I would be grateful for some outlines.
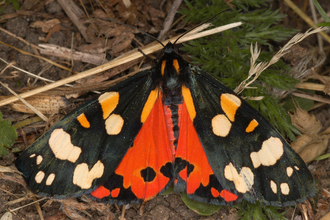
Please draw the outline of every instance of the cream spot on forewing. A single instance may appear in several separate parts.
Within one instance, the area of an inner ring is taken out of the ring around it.
[[[258,168],[261,164],[261,163],[258,152],[253,152],[250,154],[250,158],[253,164],[254,168]]]
[[[115,114],[111,114],[109,118],[105,121],[106,130],[108,135],[115,135],[119,134],[124,124],[124,122],[123,118],[119,115]]]
[[[287,195],[289,194],[290,190],[289,185],[286,183],[281,183],[280,186],[282,194]]]
[[[272,179],[270,182],[271,191],[272,190],[274,194],[277,194],[277,185]]]
[[[75,163],[76,161],[79,157],[82,151],[80,147],[74,146],[71,142],[71,138],[70,134],[69,134],[62,129],[55,129],[52,133],[49,140],[49,145],[57,159],[66,160],[71,161],[69,162]]]
[[[73,178],[73,184],[77,185],[83,189],[87,189],[91,188],[93,180],[102,176],[104,172],[104,167],[103,163],[99,160],[94,165],[90,171],[86,163],[82,163],[78,165],[77,166],[74,171]]]
[[[270,138],[263,142],[261,149],[257,152],[252,152],[250,155],[251,160],[253,164],[254,168],[258,168],[261,165],[267,166],[271,166],[275,164],[276,163],[278,159],[280,159],[284,152],[283,148],[283,144],[281,140],[279,138],[275,137],[270,137]]]
[[[231,129],[232,124],[231,123],[228,119],[224,114],[218,114],[220,115],[216,115],[212,120],[212,129],[214,134],[221,137],[226,137],[229,133]]]
[[[36,156],[35,152],[34,154],[30,155],[30,158],[32,158]]]
[[[287,167],[286,170],[288,178],[289,177],[291,177],[293,173],[293,169],[291,167]]]
[[[236,112],[238,108],[239,108],[241,104],[241,100],[235,95],[227,93],[225,93],[221,95],[220,100],[220,104],[222,109],[225,113],[229,119],[229,120],[233,122],[235,119]]]
[[[234,182],[236,190],[241,193],[245,193],[251,189],[254,183],[254,177],[253,173],[250,168],[246,167],[243,167],[238,175],[237,169],[233,166],[233,165],[231,162],[230,164],[226,166],[224,170],[224,174],[225,178],[229,180]]]
[[[298,166],[294,166],[294,168],[298,171],[299,171],[299,167]]]
[[[41,155],[38,155],[36,161],[37,166],[38,165],[42,162],[43,158]]]
[[[46,181],[46,185],[48,185],[48,186],[52,184],[55,178],[55,174],[53,173],[52,173],[47,177]]]
[[[36,175],[35,177],[35,181],[38,183],[41,183],[45,176],[45,173],[43,171],[39,171]]]

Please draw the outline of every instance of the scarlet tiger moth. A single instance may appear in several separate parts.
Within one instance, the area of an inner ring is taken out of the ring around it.
[[[152,69],[143,71],[110,88],[106,92],[72,111],[23,152],[16,161],[16,165],[23,174],[30,189],[38,195],[49,196],[60,199],[87,194],[99,201],[122,204],[150,200],[173,184],[176,192],[187,192],[189,197],[198,201],[215,204],[230,204],[244,199],[251,202],[259,202],[266,205],[292,205],[314,195],[315,191],[314,179],[302,160],[265,118],[231,90],[197,67],[189,64],[175,51],[172,43],[168,43],[164,48],[164,54]]]

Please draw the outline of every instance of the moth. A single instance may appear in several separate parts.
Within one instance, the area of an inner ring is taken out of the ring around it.
[[[21,154],[16,161],[16,166],[23,174],[28,186],[34,193],[59,199],[88,194],[98,201],[121,204],[150,200],[173,184],[176,192],[186,192],[189,197],[198,201],[220,205],[233,203],[244,199],[250,202],[259,202],[266,205],[286,206],[301,202],[315,194],[315,185],[313,177],[303,161],[264,117],[230,89],[196,66],[192,66],[177,53],[172,43],[168,43],[164,48],[163,54],[155,66],[148,70],[142,71],[110,88],[106,92],[82,105],[68,114]]]

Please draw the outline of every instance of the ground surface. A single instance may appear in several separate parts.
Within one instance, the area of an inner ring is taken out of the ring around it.
[[[33,45],[46,42],[67,48],[76,47],[85,52],[97,52],[107,44],[108,60],[130,50],[132,45],[137,45],[131,29],[121,28],[114,30],[109,26],[115,34],[109,42],[100,41],[95,43],[90,22],[86,18],[83,23],[88,27],[86,32],[92,44],[87,44],[60,5],[55,1],[41,1],[25,1],[18,12],[10,5],[4,7],[6,12],[0,21],[0,27],[8,31],[11,35],[0,30],[0,40],[13,47],[35,54],[36,50],[25,42],[19,40],[18,36]],[[39,210],[45,219],[68,219],[68,217],[79,219],[117,219],[121,216],[122,208],[114,205],[97,204],[85,198],[62,202],[45,200],[36,205],[30,205],[14,212],[13,219],[40,219]],[[171,194],[166,196],[159,196],[143,205],[137,204],[130,206],[125,212],[125,219],[216,219],[233,220],[239,218],[236,209],[231,207],[223,207],[212,216],[204,217],[187,208],[178,194]],[[106,72],[87,80],[76,82],[76,89],[56,89],[37,100],[31,99],[32,104],[47,103],[43,113],[48,114],[56,112],[59,106],[59,113],[51,115],[51,125],[66,113],[91,96],[86,95],[72,101],[64,98],[77,97],[85,91],[102,90],[105,86],[101,83],[107,79],[123,75],[123,71],[133,72],[137,68],[138,62],[131,62],[111,71]],[[128,24],[157,35],[162,29],[164,20],[172,4],[171,0],[165,2],[160,10],[159,6],[162,2],[150,1],[154,4],[147,4],[142,0],[136,0],[128,11],[121,1],[112,0],[107,3],[108,8],[115,7],[114,17],[119,19],[126,20]],[[43,77],[57,81],[74,73],[52,66],[48,63],[30,55],[25,55],[7,46],[0,44],[0,57],[9,62],[14,62],[21,68],[36,74],[41,73]],[[29,203],[36,199],[21,185],[23,181],[16,174],[0,172],[0,218],[8,211]],[[318,194],[311,201],[315,219],[319,219],[329,211],[329,203],[330,177],[330,163],[329,159],[318,162],[312,162],[309,167],[317,182]],[[0,80],[17,92],[21,93],[27,90],[45,85],[42,81],[37,82],[24,73],[11,69],[2,73]],[[27,147],[41,134],[47,125],[43,122],[38,122],[17,130],[19,137],[14,147],[18,151]],[[5,118],[15,123],[35,116],[24,111],[22,106],[6,105],[0,109]],[[306,30],[308,26],[280,0],[281,4],[274,5],[282,8],[283,13],[289,15],[284,21],[284,25],[301,30]],[[330,127],[330,109],[328,104],[311,111],[321,122],[324,129]],[[7,156],[0,158],[0,165],[14,168],[14,161],[18,153],[11,153]],[[81,61],[74,61],[72,71],[81,72],[95,66]],[[302,219],[302,209],[286,208],[286,218]],[[70,68],[72,62],[54,56],[40,55]],[[10,93],[4,88],[0,86],[0,95],[9,97]],[[137,40],[149,43],[150,39],[139,36]],[[100,11],[94,11],[93,17],[103,17]],[[330,8],[330,2],[322,1],[325,8]],[[48,24],[42,22],[55,19],[54,23]],[[0,61],[1,72],[6,65]],[[175,30],[170,30],[170,35],[175,36]],[[189,25],[181,23],[178,29]],[[314,41],[309,45],[315,45]],[[94,79],[93,83],[87,83]]]

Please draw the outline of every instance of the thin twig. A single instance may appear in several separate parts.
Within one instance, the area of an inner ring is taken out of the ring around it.
[[[20,209],[31,205],[38,202],[42,201],[46,199],[50,199],[46,197],[41,199],[40,199],[36,201],[30,203],[17,208],[10,210],[8,211],[13,212],[14,212]]]
[[[284,2],[288,4],[289,7],[293,10],[308,24],[315,29],[319,27],[298,7],[290,0],[284,0]],[[328,35],[324,32],[320,32],[320,34],[326,41],[330,43],[330,36]]]
[[[14,68],[22,72],[27,74],[28,75],[37,79],[38,79],[48,82],[54,82],[56,81],[52,80],[39,76],[24,70],[14,65],[9,66],[13,68]],[[8,65],[9,63],[0,57],[0,60],[3,62]],[[73,86],[69,84],[65,84],[65,86],[71,87]]]
[[[48,120],[48,118],[42,114],[42,113],[27,102],[16,93],[12,90],[6,85],[0,81],[0,84],[15,96],[21,101],[29,108],[34,112],[41,118],[45,121],[47,122]]]
[[[163,41],[165,37],[165,35],[168,31],[173,23],[174,17],[178,9],[182,2],[182,0],[175,0],[173,3],[171,8],[164,22],[163,30],[159,33],[158,40]]]
[[[313,2],[313,0],[309,0],[309,3],[312,14],[313,20],[316,23],[317,22],[317,18],[315,6]],[[324,52],[323,47],[323,41],[320,35],[317,35],[319,50],[322,54]]]

